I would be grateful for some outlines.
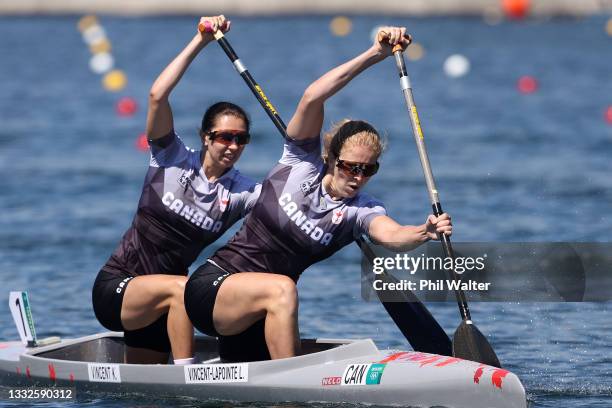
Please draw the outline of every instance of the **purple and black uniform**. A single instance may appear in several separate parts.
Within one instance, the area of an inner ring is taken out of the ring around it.
[[[185,293],[185,303],[190,319],[199,330],[210,335],[218,336],[212,321],[212,312],[217,291],[227,275],[239,272],[265,272],[285,275],[297,282],[301,273],[312,264],[327,258],[343,247],[354,241],[362,234],[368,234],[369,226],[374,217],[387,214],[383,204],[366,194],[358,193],[355,197],[334,201],[325,190],[322,181],[326,168],[321,156],[321,140],[317,137],[300,141],[286,140],[283,156],[264,180],[260,197],[240,229],[228,243],[217,251],[210,259],[193,274],[187,285]]]
[[[92,293],[94,311],[101,324],[110,330],[123,331],[120,317],[122,300],[126,285],[135,276],[153,274],[187,275],[188,268],[206,246],[218,239],[227,229],[251,210],[259,195],[261,186],[232,168],[214,182],[209,182],[202,166],[203,152],[187,148],[175,132],[171,131],[168,135],[150,142],[151,148],[151,157],[137,211],[132,224],[126,232],[118,246],[97,276]],[[164,317],[145,329],[126,333],[126,343],[141,343],[135,337],[146,338],[146,332],[141,336],[137,333],[156,326],[156,335],[151,337],[146,345],[137,346],[169,351]],[[160,335],[166,340],[158,344]]]

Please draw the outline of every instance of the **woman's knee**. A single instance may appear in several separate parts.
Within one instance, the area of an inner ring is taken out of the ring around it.
[[[169,288],[170,290],[171,304],[175,306],[184,306],[184,300],[185,288],[188,280],[188,276],[177,276],[172,282]]]
[[[298,307],[298,293],[296,285],[294,281],[288,277],[280,275],[269,287],[268,296],[269,296],[268,305],[269,312],[276,312],[280,311],[294,313]]]

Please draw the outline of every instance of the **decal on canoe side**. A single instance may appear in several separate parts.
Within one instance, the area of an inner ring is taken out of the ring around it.
[[[56,373],[54,365],[50,363],[51,364],[48,364],[49,375],[49,379],[54,382],[56,381]]]
[[[480,365],[482,366],[478,367],[474,373],[473,380],[475,384],[479,384],[480,383],[480,379],[482,376],[484,372],[484,366]]]
[[[486,371],[491,373],[491,385],[500,389],[503,389],[503,380],[509,373],[509,371],[500,368],[496,368],[483,365],[480,365],[474,373],[473,380],[475,384],[480,384],[480,381]]]
[[[492,375],[491,381],[494,386],[500,389],[502,389],[502,385],[503,379],[509,372],[507,370],[501,369],[495,369]]]
[[[400,363],[418,363],[422,367],[433,364],[433,367],[442,367],[465,361],[465,360],[458,358],[419,352],[398,352],[400,353],[395,353],[378,362],[381,363],[395,362]]]
[[[346,367],[341,379],[341,385],[375,385],[380,384],[381,380],[386,364],[373,363],[375,364],[352,364]]]
[[[120,367],[119,364],[112,364],[92,363],[88,363],[88,376],[90,382],[100,382],[117,383],[121,383]]]
[[[322,378],[321,385],[324,386],[340,385],[342,382],[342,377],[336,376],[332,376],[334,377],[326,377]]]
[[[191,384],[214,383],[225,383],[248,382],[248,364],[244,363],[238,364],[210,364],[186,365],[184,368],[185,384]]]

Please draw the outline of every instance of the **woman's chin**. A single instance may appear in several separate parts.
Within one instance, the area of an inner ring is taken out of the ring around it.
[[[223,157],[220,162],[222,165],[229,168],[229,167],[233,166],[236,161],[236,159],[232,158]]]
[[[352,198],[356,196],[359,191],[359,189],[357,188],[347,187],[345,190],[344,195],[348,198]]]

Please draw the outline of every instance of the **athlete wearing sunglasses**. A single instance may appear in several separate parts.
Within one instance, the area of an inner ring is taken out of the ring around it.
[[[193,327],[185,311],[184,303],[184,287],[187,280],[188,268],[206,246],[217,240],[226,230],[250,211],[260,192],[260,185],[239,173],[234,167],[249,139],[249,119],[243,108],[228,102],[220,102],[211,106],[202,117],[200,138],[203,146],[200,150],[187,148],[175,131],[169,95],[198,53],[215,38],[209,33],[201,34],[194,24],[194,38],[162,72],[151,87],[149,99],[146,132],[151,150],[150,162],[135,217],[117,248],[97,275],[92,294],[94,311],[101,324],[111,331],[123,331],[126,346],[125,361],[132,363],[167,363],[170,349],[176,364],[187,364],[193,361]],[[200,23],[207,22],[215,31],[223,26],[226,32],[231,24],[222,16],[201,18]]]
[[[353,176],[357,176],[370,177],[377,173],[379,166],[379,162],[373,163],[367,163],[353,162],[345,160],[337,159],[336,162],[336,167],[340,169],[347,175]]]
[[[376,42],[362,54],[325,74],[307,88],[288,126],[283,155],[264,181],[260,197],[237,234],[192,275],[185,288],[185,307],[195,328],[209,335],[231,340],[238,352],[233,355],[224,347],[221,352],[223,360],[242,361],[289,357],[299,354],[298,299],[296,283],[303,271],[311,265],[330,256],[364,234],[391,249],[409,250],[441,234],[451,235],[452,228],[448,214],[436,218],[431,214],[421,226],[401,225],[386,215],[384,204],[360,190],[378,170],[378,160],[383,148],[378,132],[365,121],[344,121],[324,137],[324,148],[319,137],[324,120],[324,103],[363,70],[391,55],[393,46],[398,44],[409,45],[404,38],[405,27],[383,27],[378,33],[385,38],[384,42]]]
[[[218,142],[226,146],[230,146],[234,143],[240,146],[247,145],[250,141],[250,134],[242,130],[216,130],[214,131],[209,131],[208,134],[211,140]]]

